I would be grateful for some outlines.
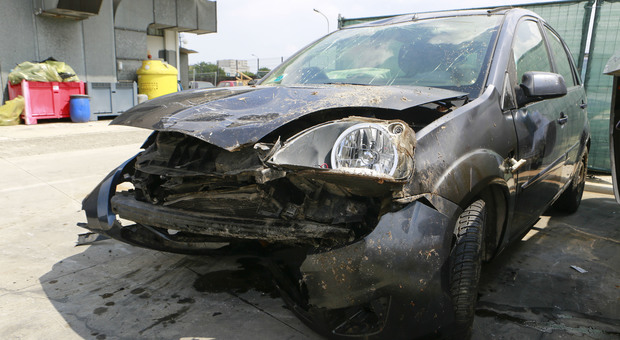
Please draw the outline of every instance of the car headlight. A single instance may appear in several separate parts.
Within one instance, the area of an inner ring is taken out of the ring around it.
[[[398,162],[398,155],[396,146],[390,138],[390,134],[386,128],[380,125],[372,123],[362,123],[351,126],[347,129],[337,138],[332,149],[331,156],[331,163],[333,168],[342,170],[351,169],[368,169],[377,173],[391,176],[395,173]]]
[[[254,147],[265,151],[264,162],[280,169],[321,169],[321,174],[327,176],[331,174],[336,177],[345,174],[399,181],[408,178],[413,169],[413,157],[415,145],[415,133],[405,122],[398,120],[385,120],[353,116],[344,119],[326,122],[307,129],[288,139],[284,144],[268,145],[258,145]]]

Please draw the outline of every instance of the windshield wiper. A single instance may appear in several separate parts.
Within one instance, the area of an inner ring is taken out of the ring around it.
[[[369,86],[375,86],[377,85],[373,85],[361,83],[343,82],[326,82],[321,84],[330,85],[352,85]]]

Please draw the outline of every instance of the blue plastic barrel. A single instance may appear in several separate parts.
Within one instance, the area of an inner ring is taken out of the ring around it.
[[[90,121],[91,112],[90,111],[90,101],[88,95],[82,95],[76,94],[78,95],[70,95],[70,116],[72,121],[78,123],[86,122]]]

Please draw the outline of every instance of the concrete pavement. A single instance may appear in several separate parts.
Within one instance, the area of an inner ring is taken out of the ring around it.
[[[183,256],[140,249],[110,240],[103,241],[91,246],[75,247],[78,233],[87,231],[75,225],[86,220],[81,210],[81,200],[113,168],[137,152],[150,131],[125,127],[107,127],[108,121],[79,124],[64,123],[3,127],[0,131],[0,230],[4,236],[0,240],[0,339],[77,339],[81,338],[114,339],[154,338],[167,339],[189,337],[223,339],[240,339],[255,338],[258,330],[263,338],[310,339],[317,337],[284,307],[282,300],[273,298],[267,293],[227,284],[230,289],[215,293],[203,293],[194,287],[209,278],[208,273],[218,273],[223,270],[235,272],[241,267],[236,258],[216,258]]]
[[[174,339],[188,338],[209,339],[314,339],[319,337],[305,326],[283,305],[260,266],[248,259],[233,257],[185,256],[136,248],[111,240],[100,241],[90,246],[75,247],[76,235],[86,231],[74,225],[85,220],[80,201],[110,170],[135,153],[150,131],[125,127],[107,126],[108,121],[78,124],[62,123],[0,127],[0,232],[0,337],[15,339],[128,339],[143,338]],[[587,191],[579,212],[573,215],[563,215],[552,211],[544,216],[524,240],[512,246],[484,268],[479,302],[474,327],[474,339],[523,339],[616,339],[620,334],[620,208],[609,195]],[[577,272],[572,265],[585,269],[586,273]]]

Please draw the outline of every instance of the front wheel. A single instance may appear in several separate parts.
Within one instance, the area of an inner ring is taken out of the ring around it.
[[[474,310],[476,302],[482,257],[483,240],[486,211],[484,200],[478,200],[469,206],[459,217],[456,228],[456,240],[451,252],[450,259],[450,289],[454,310],[454,339],[468,339],[471,335],[474,316]]]
[[[553,205],[554,208],[569,213],[575,213],[580,205],[584,190],[587,172],[587,163],[588,153],[586,152],[577,166],[575,174],[568,188],[564,191]]]

